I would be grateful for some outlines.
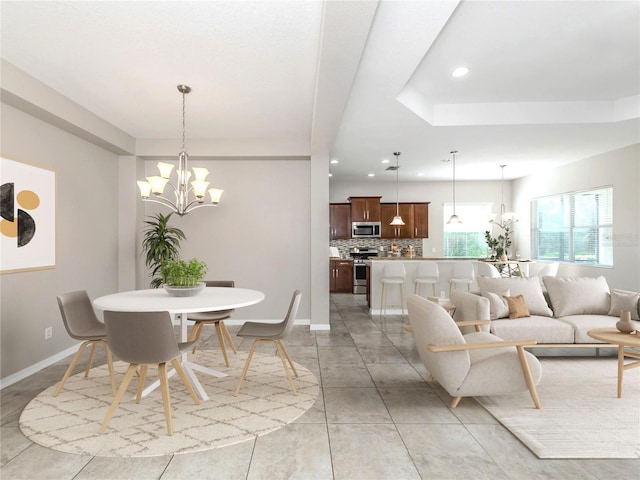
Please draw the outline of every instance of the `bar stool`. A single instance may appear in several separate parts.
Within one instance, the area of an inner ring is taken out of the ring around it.
[[[436,296],[436,285],[439,280],[439,272],[438,263],[431,261],[420,261],[418,265],[414,282],[415,283],[414,294],[420,294],[421,286],[425,284],[432,284],[433,296]]]
[[[388,285],[399,285],[400,303],[402,314],[404,317],[403,291],[403,287],[406,277],[406,271],[403,262],[394,262],[392,261],[384,264],[381,281],[382,285],[381,300],[381,315],[385,315],[387,306],[386,299],[387,292],[385,287]]]
[[[466,284],[468,290],[470,290],[470,285],[474,280],[475,276],[473,263],[469,261],[461,261],[457,262],[454,262],[453,265],[452,275],[449,281],[450,285],[449,291],[450,295],[453,285]]]

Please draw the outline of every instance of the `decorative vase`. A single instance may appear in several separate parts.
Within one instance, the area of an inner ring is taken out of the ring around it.
[[[634,325],[631,321],[631,315],[630,311],[621,310],[620,316],[620,320],[616,323],[616,327],[620,332],[625,333],[633,333],[636,329]]]
[[[185,297],[194,296],[201,292],[205,287],[206,285],[203,281],[194,286],[172,286],[167,284],[163,285],[165,290],[169,295],[179,297]]]
[[[501,261],[507,261],[508,259],[508,257],[506,253],[503,253],[500,258]]]

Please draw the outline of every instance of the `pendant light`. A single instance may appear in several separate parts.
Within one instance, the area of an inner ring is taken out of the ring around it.
[[[500,214],[492,214],[490,219],[490,223],[494,223],[503,229],[511,223],[513,222],[517,222],[517,217],[515,212],[507,212],[504,202],[504,170],[505,164],[500,165],[501,171],[501,197]]]
[[[404,226],[405,223],[399,213],[399,186],[398,173],[399,167],[398,162],[398,158],[401,152],[393,152],[396,157],[396,201],[396,214],[390,224],[390,226]]]
[[[461,224],[462,222],[456,214],[455,189],[455,159],[458,152],[456,149],[450,152],[453,158],[453,183],[452,181],[453,189],[453,214],[446,223],[448,224]]]
[[[179,215],[183,216],[197,208],[208,206],[218,206],[223,190],[213,188],[209,189],[210,203],[205,203],[205,198],[209,182],[205,180],[209,173],[206,168],[192,167],[195,180],[189,183],[192,172],[187,169],[188,156],[185,150],[185,95],[192,91],[188,85],[178,85],[177,89],[182,95],[182,150],[178,156],[177,182],[175,186],[169,181],[174,165],[162,162],[157,164],[160,175],[147,177],[146,181],[137,181],[143,201],[159,203],[170,208]],[[171,187],[175,196],[175,201],[162,196],[164,189],[167,184]]]

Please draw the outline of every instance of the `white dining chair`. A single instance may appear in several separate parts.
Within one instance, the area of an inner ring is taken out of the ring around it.
[[[451,294],[451,291],[454,285],[462,285],[466,285],[468,291],[470,289],[470,285],[473,283],[475,276],[474,266],[472,262],[468,261],[457,261],[453,263],[452,275],[449,281],[449,294]]]
[[[403,300],[404,296],[403,292],[403,288],[406,278],[406,270],[404,264],[400,261],[391,261],[384,264],[381,281],[382,285],[381,298],[381,306],[380,310],[383,317],[386,313],[387,303],[387,295],[388,293],[387,286],[392,285],[398,285],[399,287],[400,303],[402,315],[404,316],[404,305]]]
[[[420,294],[422,285],[432,284],[433,296],[436,296],[436,287],[439,280],[439,270],[437,262],[431,261],[420,261],[418,264],[414,281],[415,285],[414,290],[414,294]]]

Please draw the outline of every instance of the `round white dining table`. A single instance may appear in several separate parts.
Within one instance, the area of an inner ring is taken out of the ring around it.
[[[149,289],[121,292],[96,298],[93,302],[94,306],[100,310],[139,312],[160,311],[167,311],[180,322],[181,330],[180,338],[183,343],[188,340],[187,325],[187,313],[206,312],[233,309],[254,305],[264,300],[265,296],[263,292],[255,290],[240,288],[216,287],[207,287],[195,296],[187,297],[178,297],[169,295],[164,289]],[[186,352],[182,358],[182,364],[186,373],[195,389],[202,400],[208,400],[208,396],[195,375],[194,370],[210,375],[220,377],[227,375],[203,366],[188,360]],[[143,395],[147,394],[159,386],[158,380],[144,390]],[[170,376],[176,372],[172,371]]]

